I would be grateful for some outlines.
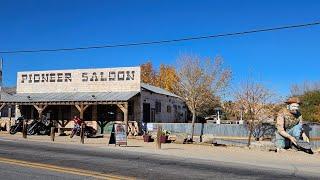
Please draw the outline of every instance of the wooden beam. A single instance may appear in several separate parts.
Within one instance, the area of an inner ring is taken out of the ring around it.
[[[117,105],[123,112],[124,116],[124,120],[123,120],[126,127],[126,132],[128,132],[128,104],[129,103],[125,102],[121,104],[119,102]]]
[[[9,119],[7,125],[6,126],[7,128],[7,132],[10,132],[11,125],[12,111],[12,107],[13,106],[9,105],[8,110],[8,115]]]
[[[90,105],[86,105],[83,107],[83,111],[85,111],[89,106]]]
[[[44,110],[48,105],[42,105],[44,104],[36,105],[35,104],[33,105],[38,112],[38,116],[40,120],[42,116],[42,114]]]
[[[4,102],[2,105],[1,103],[0,110],[0,111],[4,108],[6,104]]]
[[[4,102],[5,104],[10,105],[80,105],[82,102],[85,105],[97,105],[101,104],[102,105],[114,104],[114,105],[126,103],[122,101],[98,101],[92,102],[88,101],[84,102],[66,101],[53,101],[49,102],[49,101],[47,102]]]
[[[36,105],[35,104],[33,105],[37,110],[38,111],[42,111],[49,105],[42,105],[44,104]]]
[[[128,103],[126,102],[122,103],[118,103],[116,104],[123,112],[128,110]]]
[[[84,111],[90,106],[88,105],[84,105],[83,103],[79,104],[81,105],[75,104],[75,106],[78,110],[80,114],[80,119],[83,119]]]
[[[75,107],[79,110],[77,111],[81,112],[81,107],[77,104],[75,104]]]
[[[83,104],[77,105],[76,103],[75,107],[76,107],[80,113],[80,111],[84,111],[90,106],[88,105],[83,106],[85,105]]]

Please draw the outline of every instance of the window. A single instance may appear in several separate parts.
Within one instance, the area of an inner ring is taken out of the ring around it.
[[[167,107],[167,112],[170,113],[171,113],[171,106],[169,104]]]
[[[161,111],[161,102],[156,102],[155,105],[156,113],[160,113]]]

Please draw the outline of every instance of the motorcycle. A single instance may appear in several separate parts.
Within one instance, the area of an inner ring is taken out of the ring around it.
[[[84,132],[84,136],[88,138],[93,137],[95,136],[97,132],[93,127],[89,126],[86,126],[85,124]],[[72,129],[70,136],[71,139],[74,135],[80,136],[81,128],[82,127],[78,125],[74,125],[76,126]]]
[[[23,123],[24,117],[23,116],[19,117],[19,118],[15,120],[15,124],[10,127],[10,134],[12,134],[12,135],[17,133],[18,132],[22,132],[23,127]]]
[[[27,129],[27,134],[30,135],[36,135],[34,134],[43,135],[50,135],[51,129],[51,122],[47,120],[34,120],[29,126],[28,131]]]

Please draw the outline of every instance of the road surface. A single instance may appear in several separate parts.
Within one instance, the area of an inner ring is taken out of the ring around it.
[[[292,179],[300,179],[304,178],[311,179],[320,179],[313,174],[313,177],[299,174],[291,173],[278,169],[262,168],[258,166],[250,166],[242,164],[229,163],[213,161],[208,161],[197,159],[181,158],[170,156],[157,155],[144,153],[124,151],[115,149],[86,147],[79,145],[69,145],[23,141],[8,140],[0,139],[0,179],[96,179],[190,179]]]

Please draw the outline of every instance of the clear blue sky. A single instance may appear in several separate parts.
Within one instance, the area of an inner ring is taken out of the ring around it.
[[[188,36],[195,36],[248,30],[252,29],[310,22],[320,20],[320,1],[298,1],[292,0],[272,1],[268,0],[264,1],[216,1],[212,0],[206,1],[113,1],[40,1],[0,0],[0,51],[23,49],[63,48],[84,46],[177,38]],[[320,26],[315,27],[254,34],[238,37],[231,37],[148,46],[119,48],[84,51],[20,54],[0,54],[4,59],[4,85],[9,86],[14,86],[16,82],[16,73],[20,71],[101,67],[136,66],[150,60],[157,66],[161,63],[174,64],[180,54],[191,53],[206,57],[222,56],[227,64],[233,71],[233,83],[235,84],[253,74],[257,80],[265,82],[269,87],[282,95],[288,95],[291,84],[300,83],[306,80],[313,81],[320,80]]]

